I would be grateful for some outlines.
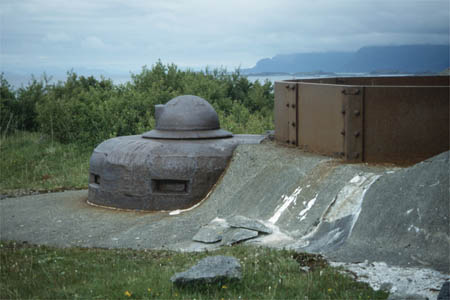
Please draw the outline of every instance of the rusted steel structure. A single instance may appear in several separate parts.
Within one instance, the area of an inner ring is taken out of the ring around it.
[[[450,76],[407,76],[405,77],[355,77],[290,80],[275,83],[275,139],[280,142],[296,146],[306,150],[343,158],[348,161],[359,162],[381,162],[405,164],[418,162],[449,149],[449,88]]]

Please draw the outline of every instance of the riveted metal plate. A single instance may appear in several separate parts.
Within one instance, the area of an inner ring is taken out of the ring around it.
[[[450,76],[407,76],[405,77],[352,77],[317,79],[304,79],[278,83],[286,85],[296,82],[298,91],[297,96],[298,146],[304,149],[329,155],[342,155],[347,161],[362,162],[385,162],[403,164],[410,164],[418,162],[437,154],[449,150],[450,80]],[[289,96],[276,92],[275,136],[281,136],[285,139],[289,139],[290,133],[286,120],[292,118],[286,105],[289,104]],[[277,102],[284,104],[277,107]]]
[[[298,121],[297,114],[298,102],[297,89],[298,85],[293,83],[288,86],[287,89],[289,91],[288,102],[289,106],[288,107],[289,111],[288,114],[289,134],[289,138],[291,145],[293,145],[297,146],[298,144]]]
[[[364,161],[364,152],[363,148],[364,134],[363,130],[364,114],[364,87],[344,87],[342,91],[343,102],[345,111],[345,124],[344,128],[345,132],[345,158],[349,161],[360,162]]]
[[[280,142],[297,145],[297,117],[296,112],[297,103],[296,82],[275,82],[275,139]]]

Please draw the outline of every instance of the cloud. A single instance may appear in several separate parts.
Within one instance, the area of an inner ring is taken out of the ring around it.
[[[21,55],[23,62],[29,62],[40,56],[50,56],[48,62],[68,69],[79,65],[104,68],[114,65],[125,70],[138,69],[144,64],[151,65],[159,58],[164,62],[173,62],[181,66],[199,67],[209,65],[224,65],[231,69],[238,66],[247,67],[253,66],[259,59],[286,53],[336,50],[352,51],[367,45],[431,43],[449,43],[449,0],[314,0],[162,0],[83,0],[71,1],[49,0],[1,0],[0,4],[2,56]]]
[[[47,33],[44,38],[44,41],[55,42],[67,42],[72,40],[70,36],[65,33],[61,32],[59,33]]]
[[[107,48],[106,44],[99,38],[95,36],[89,36],[84,39],[83,39],[81,43],[82,47],[86,48],[95,49],[103,49]]]

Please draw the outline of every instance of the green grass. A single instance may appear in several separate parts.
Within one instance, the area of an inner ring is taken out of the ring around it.
[[[329,267],[324,260],[317,256],[306,254],[299,255],[292,251],[240,246],[227,247],[211,253],[184,253],[165,251],[112,250],[100,249],[69,248],[61,249],[8,242],[1,242],[0,247],[0,299],[36,298],[43,299],[90,298],[113,299],[122,298],[145,299],[363,299],[385,299],[388,295],[383,292],[374,292],[367,284],[355,282],[352,278],[340,273],[338,269]],[[191,287],[177,288],[170,281],[170,277],[177,272],[184,271],[206,255],[233,255],[240,260],[244,277],[239,281],[199,285]],[[313,271],[305,272],[299,268],[303,265],[309,265]]]
[[[40,133],[20,132],[16,132],[15,134],[0,138],[0,194],[15,194],[26,193],[30,191],[54,191],[66,189],[72,189],[87,188],[88,182],[89,159],[93,149],[84,149],[72,144],[61,144],[52,140],[51,138]]]

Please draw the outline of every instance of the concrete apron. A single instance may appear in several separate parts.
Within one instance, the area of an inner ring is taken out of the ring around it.
[[[88,191],[76,191],[11,198],[0,201],[0,231],[2,240],[13,240],[62,247],[80,246],[85,247],[152,249],[169,249],[185,251],[197,251],[216,248],[216,244],[205,244],[192,241],[192,237],[204,226],[213,221],[223,223],[233,215],[241,215],[261,221],[272,229],[274,233],[246,241],[249,243],[319,253],[355,272],[366,273],[364,278],[375,288],[386,282],[396,283],[390,292],[403,289],[398,276],[409,274],[405,282],[408,291],[432,297],[438,295],[430,289],[439,289],[445,279],[449,279],[449,151],[408,168],[359,164],[345,164],[338,160],[303,152],[299,149],[283,147],[268,142],[260,145],[242,145],[237,148],[228,169],[208,197],[194,208],[182,211],[148,213],[132,211],[124,211],[92,206],[86,203]],[[410,290],[415,285],[418,290]]]

